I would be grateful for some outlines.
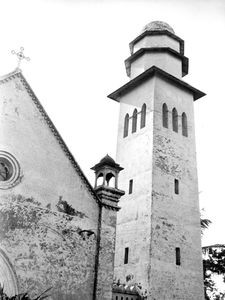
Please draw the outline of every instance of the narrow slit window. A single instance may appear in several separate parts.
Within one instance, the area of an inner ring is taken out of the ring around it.
[[[126,114],[124,121],[124,133],[123,137],[127,137],[128,136],[129,124],[129,114]]]
[[[129,182],[129,194],[132,194],[133,190],[133,180],[132,178]]]
[[[145,127],[146,121],[146,105],[145,102],[142,106],[141,113],[141,119],[140,128],[141,128]]]
[[[176,108],[173,108],[172,113],[172,123],[173,131],[178,132],[178,114]]]
[[[124,259],[124,264],[128,264],[128,261],[129,249],[128,247],[125,248]]]
[[[179,194],[179,181],[180,180],[176,179],[174,181],[174,190],[175,194]]]
[[[132,120],[132,133],[136,132],[137,128],[137,109],[135,109],[133,113]]]
[[[188,137],[188,130],[187,121],[187,117],[185,113],[182,113],[182,135],[186,137]]]
[[[176,251],[176,265],[181,265],[181,258],[180,249],[178,246],[175,251]]]
[[[168,108],[165,102],[162,107],[162,117],[163,127],[168,128]]]

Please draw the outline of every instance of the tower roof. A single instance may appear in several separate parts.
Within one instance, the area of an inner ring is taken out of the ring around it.
[[[172,82],[173,84],[191,92],[193,95],[194,100],[196,100],[206,95],[204,93],[188,84],[185,82],[177,78],[170,74],[155,66],[150,67],[152,68],[147,69],[147,70],[128,82],[124,85],[109,95],[107,97],[118,102],[120,101],[120,97],[128,92],[144,81],[153,76],[156,75],[162,78],[167,81]]]
[[[112,167],[119,170],[123,170],[123,168],[118,164],[107,154],[107,155],[100,160],[100,162],[90,169],[96,170],[102,167],[107,165],[108,166]]]
[[[166,30],[173,34],[175,34],[174,30],[173,29],[168,23],[160,21],[153,21],[144,26],[143,30],[142,31],[142,32],[149,31],[162,31]]]

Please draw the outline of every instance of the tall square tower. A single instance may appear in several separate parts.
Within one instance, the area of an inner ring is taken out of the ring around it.
[[[184,41],[177,36],[168,24],[157,21],[148,24],[140,35],[130,43],[131,56],[125,60],[127,74],[130,78],[129,82],[108,96],[119,102],[120,106],[117,152],[117,160],[124,168],[120,178],[120,187],[127,192],[120,202],[121,209],[118,214],[117,223],[116,253],[114,274],[115,278],[121,282],[131,282],[140,284],[147,295],[147,299],[168,300],[172,299],[187,300],[193,299],[204,300],[201,246],[200,215],[199,211],[198,190],[193,102],[206,94],[184,82],[181,78],[188,73],[188,58],[184,56]]]

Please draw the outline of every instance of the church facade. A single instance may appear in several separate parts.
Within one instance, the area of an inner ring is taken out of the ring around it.
[[[120,103],[120,111],[116,162],[108,155],[92,168],[96,176],[95,187],[91,186],[20,70],[18,69],[0,79],[0,228],[0,282],[8,294],[12,295],[27,291],[34,296],[51,287],[51,298],[55,300],[103,300],[140,299],[203,299],[203,286],[197,177],[195,149],[193,102],[205,94],[180,79],[188,73],[188,60],[184,55],[184,41],[177,36],[168,24],[160,22],[154,22],[147,25],[139,36],[130,43],[131,55],[125,62],[127,74],[130,78],[129,82],[108,96]],[[115,284],[112,292],[113,278]]]

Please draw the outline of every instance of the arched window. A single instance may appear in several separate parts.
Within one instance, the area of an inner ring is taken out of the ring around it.
[[[187,121],[187,117],[185,113],[182,113],[182,135],[187,137],[188,135],[188,130]]]
[[[137,128],[137,109],[135,109],[133,113],[132,120],[132,133],[136,132]]]
[[[124,133],[123,137],[127,137],[128,136],[129,122],[129,114],[126,114],[124,121]]]
[[[145,127],[146,121],[146,104],[144,104],[142,105],[141,114],[141,121],[140,128],[141,128]]]
[[[176,108],[173,108],[172,113],[172,123],[173,131],[178,132],[178,114]]]
[[[168,108],[165,102],[162,107],[162,119],[163,127],[168,128]]]
[[[106,176],[106,180],[107,186],[111,187],[115,187],[115,178],[114,174],[110,173],[109,172]]]

